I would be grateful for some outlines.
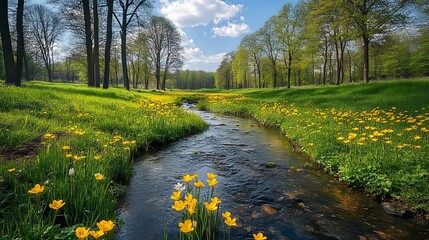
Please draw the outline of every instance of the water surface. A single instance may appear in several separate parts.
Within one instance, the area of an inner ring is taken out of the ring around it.
[[[287,139],[279,134],[278,130],[260,127],[250,120],[221,116],[210,113],[193,110],[211,125],[204,133],[194,135],[173,143],[157,151],[145,155],[136,161],[130,186],[120,210],[120,217],[125,224],[116,235],[116,239],[163,239],[165,231],[169,233],[169,239],[176,239],[178,215],[171,207],[173,202],[170,198],[175,183],[179,182],[183,175],[197,173],[205,181],[207,172],[217,173],[220,184],[216,186],[215,194],[221,198],[221,211],[230,211],[237,220],[239,227],[231,231],[231,239],[252,239],[252,234],[261,231],[270,239],[429,239],[429,227],[425,226],[416,219],[405,219],[389,215],[371,197],[350,188],[317,169],[303,166],[310,160],[304,156],[294,152]],[[267,162],[275,162],[276,168],[265,168]]]

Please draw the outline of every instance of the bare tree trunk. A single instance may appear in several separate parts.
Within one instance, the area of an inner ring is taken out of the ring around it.
[[[8,0],[0,0],[0,30],[2,43],[4,63],[5,66],[6,84],[14,84],[15,82],[14,77],[15,79],[15,64],[12,47],[10,32],[9,28],[8,13]]]
[[[98,7],[98,0],[93,0],[93,11],[94,17],[93,15],[94,27],[94,77],[95,85],[96,87],[100,87],[100,76],[99,49],[99,26]]]
[[[103,88],[105,89],[109,88],[110,68],[111,52],[112,32],[113,9],[113,0],[107,0],[107,5],[108,9],[107,16],[107,32],[105,50],[105,60],[104,75]]]
[[[91,29],[91,24],[90,7],[89,0],[82,0],[84,13],[85,29],[85,40],[86,44],[87,62],[87,68],[88,86],[95,86],[94,77],[94,69],[93,58],[92,45],[92,41],[91,36],[92,38]]]
[[[364,45],[363,47],[364,53],[364,57],[363,74],[363,79],[365,83],[368,83],[369,81],[369,38],[365,36],[363,36],[363,41]]]
[[[17,37],[17,51],[16,68],[15,79],[15,83],[16,87],[21,85],[22,71],[23,63],[24,51],[23,20],[24,4],[24,0],[18,0],[17,13],[16,21]]]

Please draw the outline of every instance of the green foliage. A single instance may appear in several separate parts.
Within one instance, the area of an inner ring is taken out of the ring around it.
[[[206,125],[198,116],[185,112],[173,104],[176,95],[131,92],[115,89],[91,89],[81,85],[48,84],[35,82],[19,88],[0,86],[0,207],[0,235],[11,238],[66,239],[74,238],[75,223],[94,229],[96,222],[103,220],[115,220],[116,197],[124,191],[122,186],[129,183],[133,159],[139,150],[146,150],[153,144],[160,144],[171,141],[204,129]],[[57,211],[50,209],[47,204],[60,199],[66,204]],[[31,194],[27,191],[39,183],[46,188],[39,194]]]

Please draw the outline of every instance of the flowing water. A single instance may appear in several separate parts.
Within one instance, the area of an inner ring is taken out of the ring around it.
[[[252,234],[261,231],[271,239],[429,239],[429,227],[417,219],[405,219],[389,215],[371,197],[350,188],[317,169],[303,166],[310,160],[302,155],[294,152],[289,142],[275,129],[267,129],[259,126],[251,120],[216,115],[211,113],[192,110],[203,118],[210,126],[207,131],[175,142],[157,151],[145,155],[136,161],[132,179],[126,196],[120,210],[120,218],[124,221],[124,225],[116,235],[116,239],[164,239],[164,232],[168,232],[169,239],[175,239],[178,229],[178,215],[171,207],[173,201],[169,199],[174,189],[175,183],[179,182],[184,174],[198,173],[201,179],[206,179],[206,172],[212,172],[218,174],[217,178],[220,183],[216,185],[215,194],[221,198],[221,211],[230,211],[240,226],[231,231],[231,239],[253,239]],[[274,168],[265,167],[268,162],[276,163]]]

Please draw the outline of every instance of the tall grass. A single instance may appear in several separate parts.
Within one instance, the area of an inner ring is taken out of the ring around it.
[[[429,143],[429,80],[411,80],[409,81],[396,81],[346,85],[337,87],[333,86],[267,90],[240,90],[217,94],[210,94],[208,100],[200,103],[203,107],[212,111],[235,115],[250,116],[263,124],[277,127],[296,143],[313,159],[327,170],[353,186],[366,189],[379,199],[394,198],[409,204],[412,209],[423,214],[429,212]]]
[[[84,226],[96,231],[102,229],[95,226],[102,220],[116,221],[116,199],[120,189],[129,182],[132,167],[133,157],[139,151],[146,150],[153,144],[164,143],[203,130],[207,125],[196,115],[183,111],[173,103],[175,96],[166,93],[132,92],[116,89],[105,90],[88,88],[84,86],[59,84],[31,83],[20,88],[0,86],[0,235],[7,239],[19,238],[26,239],[76,239],[75,232],[78,227]],[[62,200],[66,204],[58,210],[53,210],[48,205],[55,200]],[[37,184],[45,187],[42,192],[35,194],[27,192]],[[105,233],[108,238],[113,236]]]

